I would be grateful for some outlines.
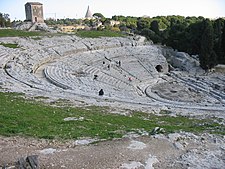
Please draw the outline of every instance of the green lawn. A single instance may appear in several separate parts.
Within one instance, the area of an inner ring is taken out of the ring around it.
[[[202,120],[194,119],[190,119],[186,117],[171,117],[166,114],[162,116],[157,116],[152,114],[148,114],[140,112],[131,112],[130,116],[127,116],[115,114],[110,114],[107,107],[97,107],[95,106],[83,108],[59,107],[47,105],[43,103],[32,100],[24,100],[20,94],[10,93],[0,93],[0,135],[8,136],[12,136],[16,135],[52,139],[76,139],[82,137],[89,137],[103,139],[119,138],[128,132],[132,131],[138,133],[142,130],[150,133],[156,127],[164,128],[165,132],[168,133],[179,131],[188,131],[196,133],[201,133],[206,132],[225,135],[225,127],[219,124],[210,119]],[[84,118],[84,120],[78,121],[65,121],[63,120],[68,117]]]
[[[76,31],[76,35],[81,37],[88,38],[92,38],[107,37],[124,37],[125,35],[120,32],[115,32],[106,30],[100,31],[95,30],[89,31],[82,30],[77,32]]]

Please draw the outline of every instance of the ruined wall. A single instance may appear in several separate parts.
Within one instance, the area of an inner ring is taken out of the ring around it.
[[[43,14],[43,5],[41,3],[35,2],[37,3],[27,3],[25,4],[26,20],[30,21],[34,23],[36,22],[39,23],[44,23]]]

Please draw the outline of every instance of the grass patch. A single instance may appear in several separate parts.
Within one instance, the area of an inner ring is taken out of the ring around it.
[[[23,37],[38,36],[43,36],[48,34],[44,32],[31,32],[19,30],[11,29],[0,29],[0,37]]]
[[[49,99],[49,97],[39,96],[36,96],[33,98],[38,100],[39,98],[40,100]]]
[[[76,139],[82,137],[88,137],[104,139],[120,138],[121,137],[128,132],[134,132],[138,133],[141,131],[146,131],[150,133],[155,127],[163,128],[168,133],[180,131],[180,130],[189,132],[198,133],[206,132],[225,135],[225,130],[224,126],[214,122],[210,119],[204,120],[194,119],[190,119],[186,117],[171,117],[167,115],[161,116],[139,112],[132,112],[130,117],[116,114],[111,114],[107,112],[108,108],[106,107],[99,107],[95,106],[84,108],[58,107],[51,106],[38,102],[24,99],[17,94],[13,93],[0,93],[0,135],[8,136],[12,136],[16,135],[50,139]],[[83,120],[69,121],[65,121],[63,120],[68,117],[72,117]]]
[[[32,37],[32,39],[37,40],[41,40],[41,36],[61,36],[66,34],[60,33],[53,34],[51,33],[38,31],[32,32],[19,30],[11,29],[0,29],[0,37]],[[89,38],[109,37],[124,37],[125,35],[120,32],[109,31],[109,30],[98,31],[92,30],[94,31],[90,31],[80,30],[82,31],[78,31],[74,34],[80,37]]]
[[[85,38],[92,38],[107,37],[124,37],[125,35],[120,32],[116,32],[107,30],[100,31],[94,30],[90,31],[80,30],[82,31],[77,31],[76,34],[77,36]]]
[[[42,40],[42,38],[40,37],[33,37],[30,39],[37,40]]]
[[[3,47],[14,48],[19,48],[18,45],[19,44],[6,43],[8,44],[2,43],[0,43],[0,45],[5,46]]]

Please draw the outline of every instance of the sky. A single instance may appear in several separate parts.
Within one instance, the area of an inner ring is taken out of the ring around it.
[[[189,16],[202,16],[208,18],[212,18],[225,17],[225,0],[110,0],[112,1],[106,0],[33,0],[29,1],[25,0],[0,0],[0,13],[9,13],[11,20],[25,20],[25,9],[24,5],[28,2],[39,2],[43,4],[44,12],[44,18],[70,18],[84,18],[88,5],[89,5],[92,13],[101,13],[106,17],[110,18],[115,15],[132,16],[141,17],[146,15],[151,17],[158,16],[174,15]]]

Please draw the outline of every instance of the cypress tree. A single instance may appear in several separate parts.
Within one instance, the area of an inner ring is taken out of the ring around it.
[[[225,64],[225,21],[224,23],[223,30],[222,34],[221,45],[220,44],[221,50],[220,63]]]
[[[150,25],[150,29],[153,31],[157,34],[159,33],[159,25],[157,20],[153,20]]]
[[[201,67],[205,70],[211,69],[211,68],[215,66],[217,62],[217,58],[215,53],[213,49],[214,47],[214,32],[212,24],[212,22],[207,19],[203,21],[203,33],[201,39],[200,56],[199,54],[200,63]]]
[[[214,21],[214,50],[216,53],[218,57],[218,63],[222,63],[224,59],[223,58],[223,53],[221,49],[222,41],[221,43],[222,39],[222,28],[223,30],[224,20],[221,18],[220,18]]]

